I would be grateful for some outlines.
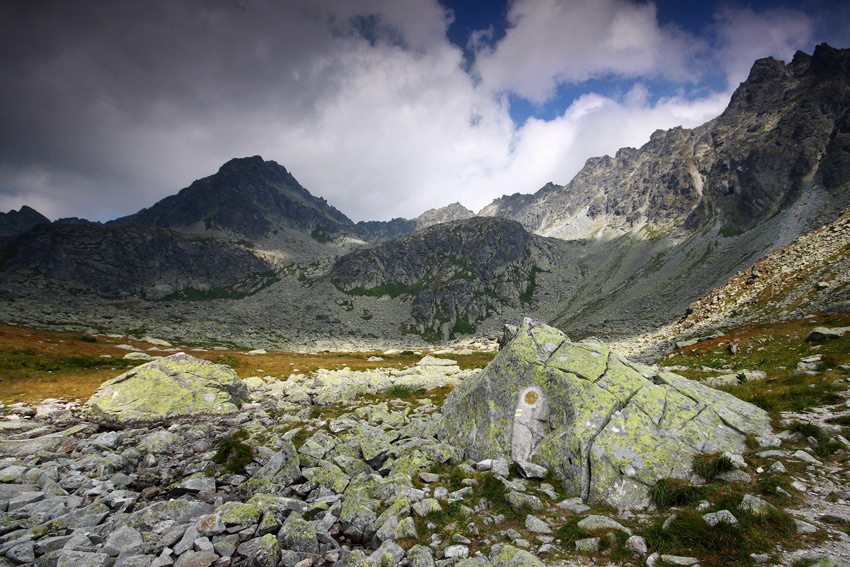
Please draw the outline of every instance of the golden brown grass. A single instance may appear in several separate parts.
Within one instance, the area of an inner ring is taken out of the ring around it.
[[[0,402],[7,404],[20,401],[33,402],[49,398],[88,399],[102,383],[123,373],[140,362],[122,360],[127,351],[116,347],[120,344],[128,344],[154,355],[169,354],[161,350],[148,350],[156,345],[129,338],[96,337],[31,329],[0,323]],[[387,367],[406,368],[415,364],[427,350],[385,356],[379,352],[321,353],[272,352],[262,355],[249,355],[240,351],[216,351],[185,349],[194,356],[232,366],[241,378],[257,375],[285,378],[293,373],[302,374],[314,373],[320,368],[362,370]],[[444,355],[457,361],[462,369],[484,367],[494,357],[495,353],[476,353],[468,355]],[[367,361],[372,356],[382,357],[382,361]]]

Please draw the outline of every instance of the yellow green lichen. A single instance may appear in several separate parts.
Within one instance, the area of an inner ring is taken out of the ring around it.
[[[195,413],[230,413],[236,411],[241,403],[247,400],[247,389],[233,370],[227,367],[185,355],[175,355],[139,366],[103,384],[84,406],[85,410],[97,418],[123,421],[136,420],[149,420]]]

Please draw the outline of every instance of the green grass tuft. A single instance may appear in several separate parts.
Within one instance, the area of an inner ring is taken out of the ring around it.
[[[704,498],[705,490],[701,487],[693,486],[685,481],[672,479],[661,479],[649,490],[649,495],[651,500],[659,510],[665,510],[671,507],[692,505]]]
[[[407,385],[393,385],[384,392],[388,397],[401,399],[404,400],[421,394],[425,391],[424,388]]]
[[[461,469],[457,467],[453,467],[449,475],[448,479],[451,490],[458,490],[463,488],[462,482],[466,479],[466,477]]]
[[[243,442],[248,438],[248,434],[245,430],[241,429],[235,432],[230,436],[221,441],[215,454],[212,459],[213,462],[223,466],[222,471],[225,474],[245,474],[245,467],[253,461],[253,452],[250,446]]]
[[[699,454],[694,457],[692,464],[692,470],[707,481],[711,481],[721,474],[732,471],[734,467],[730,459],[724,456],[715,454]]]
[[[785,512],[776,508],[761,516],[747,514],[739,510],[732,510],[739,522],[736,526],[723,523],[713,527],[708,525],[702,518],[702,513],[690,508],[678,514],[672,521],[667,530],[662,528],[663,520],[659,519],[645,534],[648,547],[653,551],[669,554],[699,556],[703,566],[745,566],[752,565],[750,555],[754,553],[767,553],[775,549],[776,544],[789,544],[794,541],[796,529],[793,518]]]

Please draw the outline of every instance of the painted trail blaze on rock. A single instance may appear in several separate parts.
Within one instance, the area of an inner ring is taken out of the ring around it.
[[[117,421],[149,420],[201,413],[230,413],[236,411],[248,398],[247,388],[235,372],[229,367],[193,357],[184,353],[176,354],[144,364],[104,383],[86,403],[84,408],[88,414],[96,418]]]
[[[692,457],[699,452],[744,451],[746,435],[770,435],[769,417],[760,408],[672,373],[660,372],[619,357],[595,339],[572,344],[563,333],[549,326],[526,322],[485,370],[453,390],[443,408],[440,436],[464,451],[466,459],[509,458],[534,462],[555,471],[571,495],[624,508],[644,507],[648,502],[648,490],[661,478],[690,478]]]
[[[534,449],[545,434],[546,424],[548,417],[548,406],[545,393],[538,385],[526,387],[520,394],[516,409],[513,424],[513,434],[511,444],[511,458],[516,461],[523,460],[529,460]]]

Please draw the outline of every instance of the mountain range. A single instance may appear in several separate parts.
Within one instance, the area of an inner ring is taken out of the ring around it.
[[[410,218],[355,223],[326,201],[310,194],[283,166],[256,156],[228,161],[215,173],[135,214],[102,224],[69,218],[52,223],[29,207],[0,216],[0,318],[11,322],[98,331],[155,333],[186,342],[281,348],[306,345],[352,347],[380,342],[422,344],[491,333],[526,314],[546,321],[577,337],[595,334],[614,341],[651,333],[684,316],[692,303],[753,265],[768,253],[837,220],[850,201],[850,51],[821,44],[812,55],[798,52],[789,64],[769,58],[757,61],[720,116],[695,129],[658,130],[642,148],[622,148],[614,156],[593,157],[567,185],[548,184],[532,195],[516,194],[499,198],[476,214],[457,203]],[[822,288],[820,306],[849,299],[844,284]],[[775,316],[791,317],[806,312],[806,301],[786,304]],[[836,247],[834,262],[847,256],[847,245]],[[735,317],[711,319],[719,327]]]

